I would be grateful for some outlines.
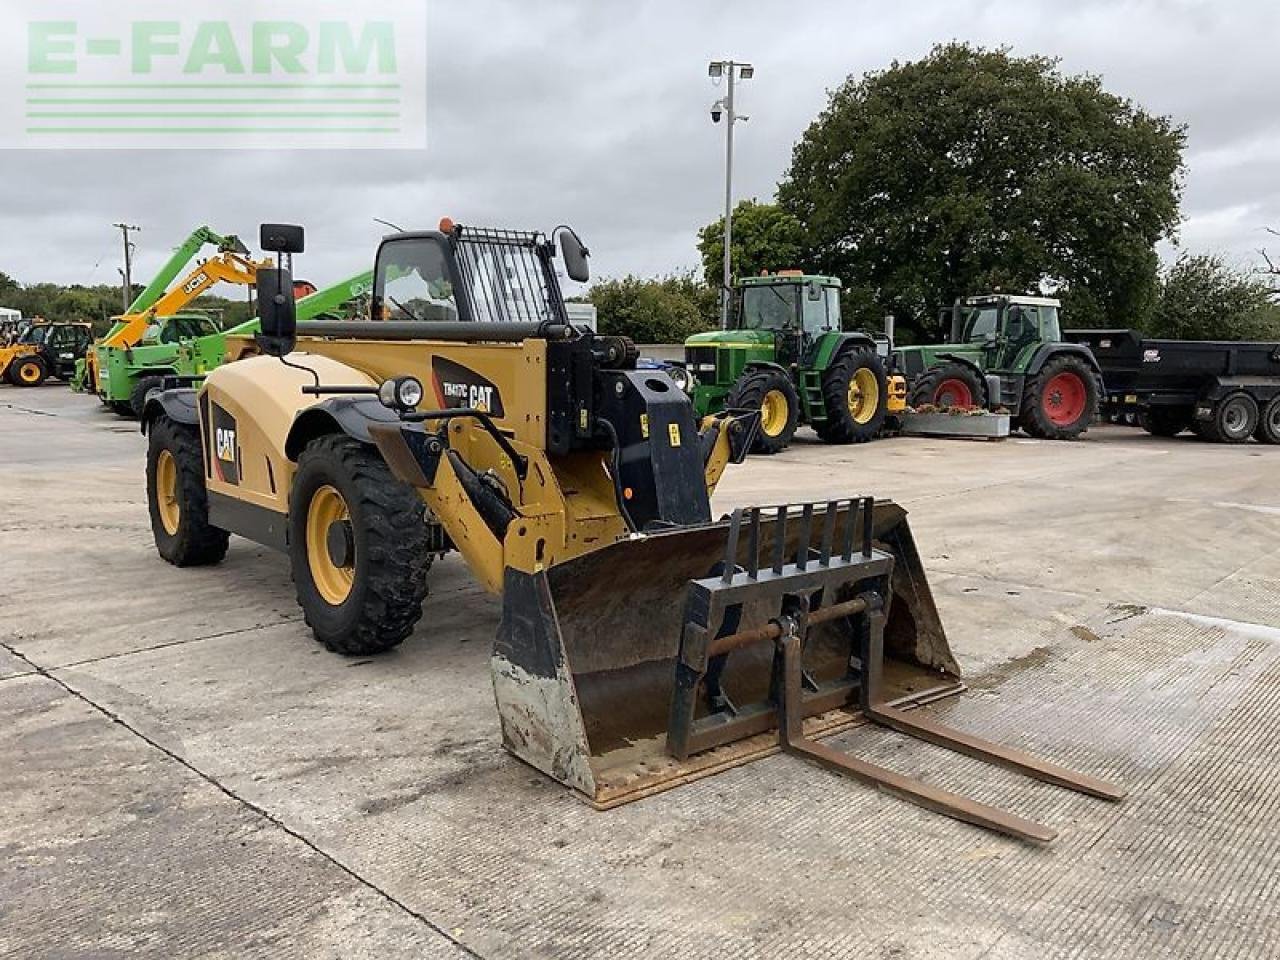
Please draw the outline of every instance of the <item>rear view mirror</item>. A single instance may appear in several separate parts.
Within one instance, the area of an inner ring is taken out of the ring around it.
[[[281,358],[291,352],[296,344],[296,304],[294,296],[292,275],[288,269],[259,268],[256,277],[256,288],[260,331],[257,340],[267,354]]]
[[[302,253],[305,249],[305,232],[303,227],[297,225],[283,224],[262,224],[260,230],[260,245],[262,250],[272,252],[288,254]]]
[[[590,271],[588,261],[589,251],[571,229],[563,229],[560,234],[560,245],[567,275],[575,282],[586,283],[590,278]]]
[[[812,301],[817,301],[821,299],[822,293],[820,285],[815,281],[810,281],[807,290],[807,298]]]

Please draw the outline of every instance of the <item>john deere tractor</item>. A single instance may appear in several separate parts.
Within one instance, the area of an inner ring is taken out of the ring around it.
[[[770,454],[786,449],[799,425],[810,424],[827,443],[862,443],[876,437],[892,404],[898,412],[904,407],[904,385],[891,393],[884,360],[878,353],[876,340],[867,333],[842,331],[838,278],[806,275],[796,270],[743,279],[736,287],[730,329],[700,333],[686,339],[684,368],[672,370],[673,379],[691,394],[697,415],[703,416],[726,409],[759,409],[762,417],[754,452]]]
[[[895,370],[908,378],[911,406],[1007,408],[1016,424],[1033,437],[1070,441],[1084,433],[1095,417],[1103,391],[1100,367],[1087,346],[1062,341],[1058,300],[1040,297],[988,295],[960,300],[943,317],[951,322],[947,344],[894,348]]]

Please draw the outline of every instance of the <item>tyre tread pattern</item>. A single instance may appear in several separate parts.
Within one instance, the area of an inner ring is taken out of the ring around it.
[[[815,430],[824,442],[836,444],[864,443],[875,439],[882,429],[887,412],[888,397],[887,376],[882,358],[871,347],[862,347],[846,350],[835,359],[823,374],[822,387],[826,417],[823,423],[815,425]],[[874,372],[879,393],[875,415],[865,424],[856,423],[848,407],[848,392],[850,382],[858,370],[865,366]]]
[[[1041,439],[1067,441],[1078,439],[1098,417],[1103,388],[1101,378],[1093,368],[1076,355],[1067,353],[1051,357],[1036,374],[1030,376],[1025,384],[1018,424],[1028,435]],[[1056,376],[1065,372],[1075,373],[1085,384],[1089,394],[1085,414],[1078,426],[1058,426],[1045,415],[1041,401],[1044,388]]]
[[[149,510],[158,551],[165,560],[178,567],[200,566],[217,564],[225,557],[229,542],[229,533],[208,523],[208,500],[200,435],[196,427],[179,424],[166,415],[160,415],[151,426],[147,462],[147,486]],[[156,503],[156,464],[162,449],[168,449],[177,464],[180,521],[177,533],[170,537],[161,522]]]
[[[778,436],[769,437],[760,429],[751,452],[770,455],[783,451],[789,446],[799,423],[799,396],[791,379],[777,370],[765,369],[745,372],[734,384],[726,398],[726,408],[760,410],[765,396],[772,390],[779,390],[785,397],[789,407],[789,419],[786,427]]]

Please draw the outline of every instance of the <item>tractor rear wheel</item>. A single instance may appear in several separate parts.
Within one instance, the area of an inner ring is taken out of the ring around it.
[[[163,388],[164,380],[162,376],[146,376],[139,379],[131,390],[129,402],[129,408],[136,417],[141,418],[144,412],[148,395],[154,390],[159,390]]]
[[[911,392],[909,403],[914,408],[930,405],[943,409],[954,408],[963,409],[986,406],[985,387],[976,372],[969,367],[959,363],[945,363],[929,370],[918,379]]]
[[[883,360],[871,347],[844,351],[824,372],[822,384],[826,416],[825,422],[816,428],[820,438],[827,443],[845,444],[866,442],[874,439],[882,428],[887,411],[888,397],[887,376]]]
[[[1280,395],[1276,395],[1266,406],[1261,413],[1254,437],[1261,443],[1272,444],[1280,444]]]
[[[427,590],[426,574],[432,562],[423,501],[412,487],[396,479],[377,451],[346,436],[334,434],[314,439],[301,454],[290,497],[289,522],[291,571],[299,604],[317,640],[333,651],[347,655],[366,655],[387,651],[408,638],[421,617]]]
[[[1098,377],[1086,361],[1074,354],[1062,354],[1049,359],[1039,372],[1029,378],[1025,387],[1018,425],[1032,437],[1055,440],[1075,440],[1087,430],[1097,412],[1100,393]]]
[[[1259,424],[1259,411],[1257,402],[1248,393],[1238,392],[1222,398],[1214,406],[1210,420],[1195,423],[1196,432],[1201,438],[1212,442],[1234,444],[1247,442],[1253,435]]]
[[[17,358],[10,368],[9,376],[12,383],[17,386],[26,387],[33,387],[40,386],[47,377],[48,372],[42,360],[37,355]]]
[[[1140,426],[1151,435],[1162,437],[1175,437],[1190,427],[1193,419],[1193,410],[1185,407],[1153,407],[1143,410],[1139,415]]]
[[[761,410],[761,423],[752,452],[766,454],[777,453],[789,447],[799,422],[799,396],[790,378],[780,371],[769,369],[747,371],[732,387],[726,399],[727,409]]]
[[[225,557],[230,537],[227,532],[210,524],[208,520],[208,502],[199,430],[179,423],[162,414],[152,424],[149,433],[146,476],[148,502],[153,534],[158,552],[168,562],[180,567],[217,564]]]

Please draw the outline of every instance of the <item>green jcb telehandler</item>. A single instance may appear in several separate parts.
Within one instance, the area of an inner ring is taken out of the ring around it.
[[[894,348],[894,369],[907,377],[911,407],[1007,409],[1014,423],[1033,437],[1071,441],[1084,433],[1097,415],[1100,397],[1104,396],[1101,369],[1087,346],[1063,341],[1059,320],[1060,301],[1049,298],[995,294],[961,299],[943,315],[951,324],[947,343]]]
[[[862,443],[876,438],[888,414],[903,411],[905,384],[890,379],[876,339],[868,333],[843,331],[840,308],[841,283],[837,278],[784,271],[739,281],[729,329],[696,334],[685,341],[685,364],[672,368],[672,378],[690,394],[699,417],[725,409],[760,409],[763,420],[753,452],[774,454],[788,447],[798,426],[811,425],[827,443]]]

